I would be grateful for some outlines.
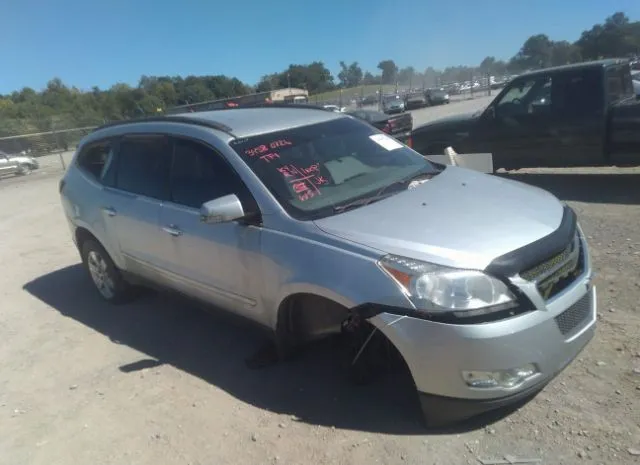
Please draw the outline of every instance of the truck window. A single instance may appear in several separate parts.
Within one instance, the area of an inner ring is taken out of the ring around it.
[[[552,91],[553,110],[553,114],[560,117],[590,117],[598,114],[602,112],[604,107],[604,97],[602,89],[601,71],[598,69],[587,69],[569,73],[561,74],[554,78],[554,83]]]
[[[634,93],[629,66],[619,66],[617,67],[612,67],[607,69],[606,74],[607,97],[609,102],[614,102],[629,97],[633,97]]]
[[[496,105],[496,114],[500,117],[514,117],[539,113],[549,111],[551,104],[551,89],[552,81],[550,77],[538,77],[514,82]]]

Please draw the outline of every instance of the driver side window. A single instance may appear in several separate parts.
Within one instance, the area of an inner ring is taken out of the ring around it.
[[[505,117],[512,117],[537,113],[549,109],[551,104],[551,77],[539,77],[513,83],[512,87],[505,93],[496,106],[496,112],[498,116]]]
[[[218,153],[201,143],[186,139],[175,138],[174,143],[174,152],[170,178],[171,190],[170,200],[174,203],[196,209],[206,202],[226,195],[233,194],[237,195],[241,201],[245,209],[255,211],[255,205],[247,188],[236,173]]]

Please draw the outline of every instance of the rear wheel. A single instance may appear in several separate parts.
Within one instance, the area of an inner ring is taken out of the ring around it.
[[[82,255],[83,263],[91,279],[102,298],[108,302],[115,304],[123,303],[129,300],[132,296],[131,287],[123,278],[120,272],[104,248],[97,242],[91,239],[87,239],[82,246]]]

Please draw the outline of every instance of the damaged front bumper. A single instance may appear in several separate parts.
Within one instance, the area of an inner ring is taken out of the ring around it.
[[[514,404],[533,396],[538,392],[576,358],[594,335],[596,323],[596,292],[588,277],[549,302],[544,308],[503,320],[479,324],[450,324],[394,313],[388,309],[370,317],[369,321],[382,332],[399,351],[409,368],[417,389],[427,426],[438,427],[464,420],[481,413]],[[571,321],[572,327],[566,327],[566,321]]]

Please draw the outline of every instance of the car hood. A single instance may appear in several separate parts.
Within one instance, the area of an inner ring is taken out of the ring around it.
[[[455,167],[447,167],[443,172],[418,186],[369,205],[315,221],[316,225],[326,233],[379,250],[383,254],[389,253],[447,266],[472,269],[484,269],[496,258],[548,235],[560,226],[563,216],[563,204],[547,191],[518,182]]]
[[[432,131],[430,130],[457,131],[464,131],[471,127],[479,117],[479,114],[473,113],[466,113],[442,118],[425,124],[417,128],[416,131],[423,130]]]

